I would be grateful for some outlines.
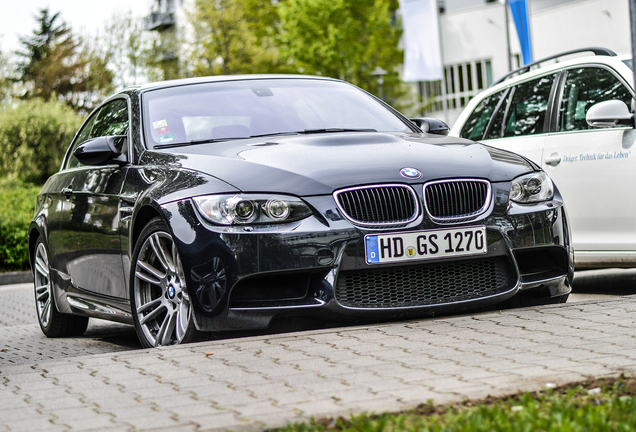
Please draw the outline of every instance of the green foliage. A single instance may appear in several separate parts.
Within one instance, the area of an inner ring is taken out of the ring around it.
[[[180,62],[180,51],[183,46],[181,39],[181,34],[175,28],[171,28],[158,32],[153,32],[153,38],[152,43],[144,52],[145,61],[144,66],[148,76],[152,80],[168,80],[182,78],[184,77],[184,62]]]
[[[150,81],[156,81],[183,77],[180,71],[180,66],[178,60],[178,53],[181,48],[178,32],[173,28],[160,31],[145,31],[142,18],[133,16],[132,11],[124,12],[116,11],[105,25],[104,30],[105,35],[99,41],[106,47],[108,63],[108,69],[112,71],[115,86],[120,89]]]
[[[147,66],[150,61],[150,41],[144,31],[141,20],[133,17],[132,12],[127,13],[115,12],[105,27],[105,41],[108,47],[109,68],[113,70],[115,83],[120,89],[132,85],[139,84],[143,76],[147,75]]]
[[[27,270],[29,266],[27,233],[30,222],[33,216],[38,192],[40,187],[29,184],[25,184],[14,179],[1,179],[0,184],[0,226],[0,271],[10,271]]]
[[[74,135],[82,122],[82,118],[62,102],[46,102],[36,99],[29,101],[21,102],[14,106],[0,110],[0,172],[3,176],[17,178],[22,180],[41,184],[52,174],[58,171],[64,154]]]
[[[7,57],[1,50],[0,52],[0,103],[6,103],[10,98],[12,90],[12,83],[10,77],[11,76],[10,67],[11,67]]]
[[[636,426],[636,379],[620,377],[616,380],[596,380],[588,383],[535,393],[527,393],[508,398],[475,403],[467,402],[461,404],[445,406],[436,406],[430,403],[400,414],[360,415],[345,419],[290,425],[277,431],[291,432],[295,431],[398,432],[491,432],[520,432],[545,431],[549,432],[576,431],[632,431]]]
[[[80,38],[75,37],[65,23],[57,24],[59,13],[50,16],[47,8],[41,10],[37,19],[39,27],[30,37],[20,37],[23,50],[16,53],[23,59],[18,66],[19,75],[18,79],[26,91],[22,96],[23,99],[62,100],[77,111],[88,112],[108,93],[112,90],[113,73],[106,68],[107,58],[96,49],[91,47]]]
[[[208,75],[282,72],[285,67],[280,61],[273,37],[278,27],[277,3],[270,0],[219,0],[215,1],[195,0],[193,9],[189,15],[189,20],[194,32],[194,41],[191,60],[193,74],[199,76]]]
[[[372,72],[379,67],[388,72],[383,78],[383,93],[387,102],[396,106],[405,93],[398,71],[403,59],[403,52],[398,46],[402,31],[396,15],[398,0],[195,0],[193,8],[188,17],[193,30],[194,42],[189,46],[191,73],[198,76],[207,75],[257,73],[297,73],[328,76],[348,81],[379,96],[379,80]]]
[[[404,93],[398,74],[398,68],[403,60],[403,52],[398,46],[402,31],[396,16],[397,0],[287,0],[280,3],[281,28],[279,37],[282,54],[292,62],[298,72],[309,74],[328,76],[348,81],[377,95],[379,91],[378,78],[371,73],[379,66],[389,73],[384,77],[383,92],[388,103],[395,104]]]

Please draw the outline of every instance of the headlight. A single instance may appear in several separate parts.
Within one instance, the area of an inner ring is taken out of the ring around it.
[[[550,200],[554,197],[554,187],[552,182],[545,172],[539,172],[528,174],[514,179],[511,186],[509,198],[512,201],[519,203],[532,203]]]
[[[196,197],[193,199],[202,215],[211,222],[222,225],[251,224],[261,224],[284,223],[300,220],[307,217],[312,213],[309,207],[301,200],[295,197],[279,195],[251,194],[236,194],[232,195],[216,195]]]

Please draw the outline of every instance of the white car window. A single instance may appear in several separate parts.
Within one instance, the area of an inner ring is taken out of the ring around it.
[[[568,70],[560,110],[559,131],[585,130],[593,128],[587,124],[585,117],[590,107],[599,102],[610,100],[621,100],[630,108],[632,98],[631,94],[619,79],[608,70],[596,67],[584,67]]]
[[[530,81],[522,83],[515,87],[510,104],[508,107],[502,133],[503,137],[529,135],[543,133],[549,98],[554,79],[554,75],[546,76]],[[497,131],[493,130],[490,138],[501,137],[496,135]]]
[[[483,100],[474,110],[464,125],[460,133],[460,137],[475,140],[481,140],[483,137],[492,115],[505,91],[501,91]]]

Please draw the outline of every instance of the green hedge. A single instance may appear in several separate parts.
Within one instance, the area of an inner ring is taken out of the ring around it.
[[[36,99],[5,106],[0,111],[0,171],[0,175],[38,184],[43,184],[50,175],[58,171],[66,150],[82,121],[82,117],[62,102],[46,102]]]
[[[30,184],[26,184],[16,180],[2,179],[0,183],[0,272],[29,270],[28,245],[27,233],[29,225],[34,213],[37,195],[41,187]]]
[[[29,224],[33,216],[37,194],[40,188],[37,184],[42,184],[52,174],[58,171],[65,152],[83,118],[63,103],[54,101],[28,100],[6,105],[0,109],[0,242],[0,272],[24,270],[29,269],[27,232]]]

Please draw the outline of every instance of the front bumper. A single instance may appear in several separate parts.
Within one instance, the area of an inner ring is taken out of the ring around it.
[[[573,272],[568,226],[563,204],[558,198],[548,203],[529,206],[495,204],[490,215],[465,225],[485,225],[487,232],[488,253],[484,255],[397,263],[370,265],[365,262],[364,235],[375,231],[356,227],[341,216],[331,195],[304,198],[319,214],[299,222],[278,226],[220,227],[211,224],[201,217],[189,199],[163,205],[181,256],[189,290],[195,309],[195,323],[200,330],[217,331],[266,328],[274,317],[308,317],[339,320],[394,319],[428,316],[490,306],[506,300],[523,290],[535,290],[549,296],[569,294]],[[441,227],[422,216],[399,231],[436,229]]]

